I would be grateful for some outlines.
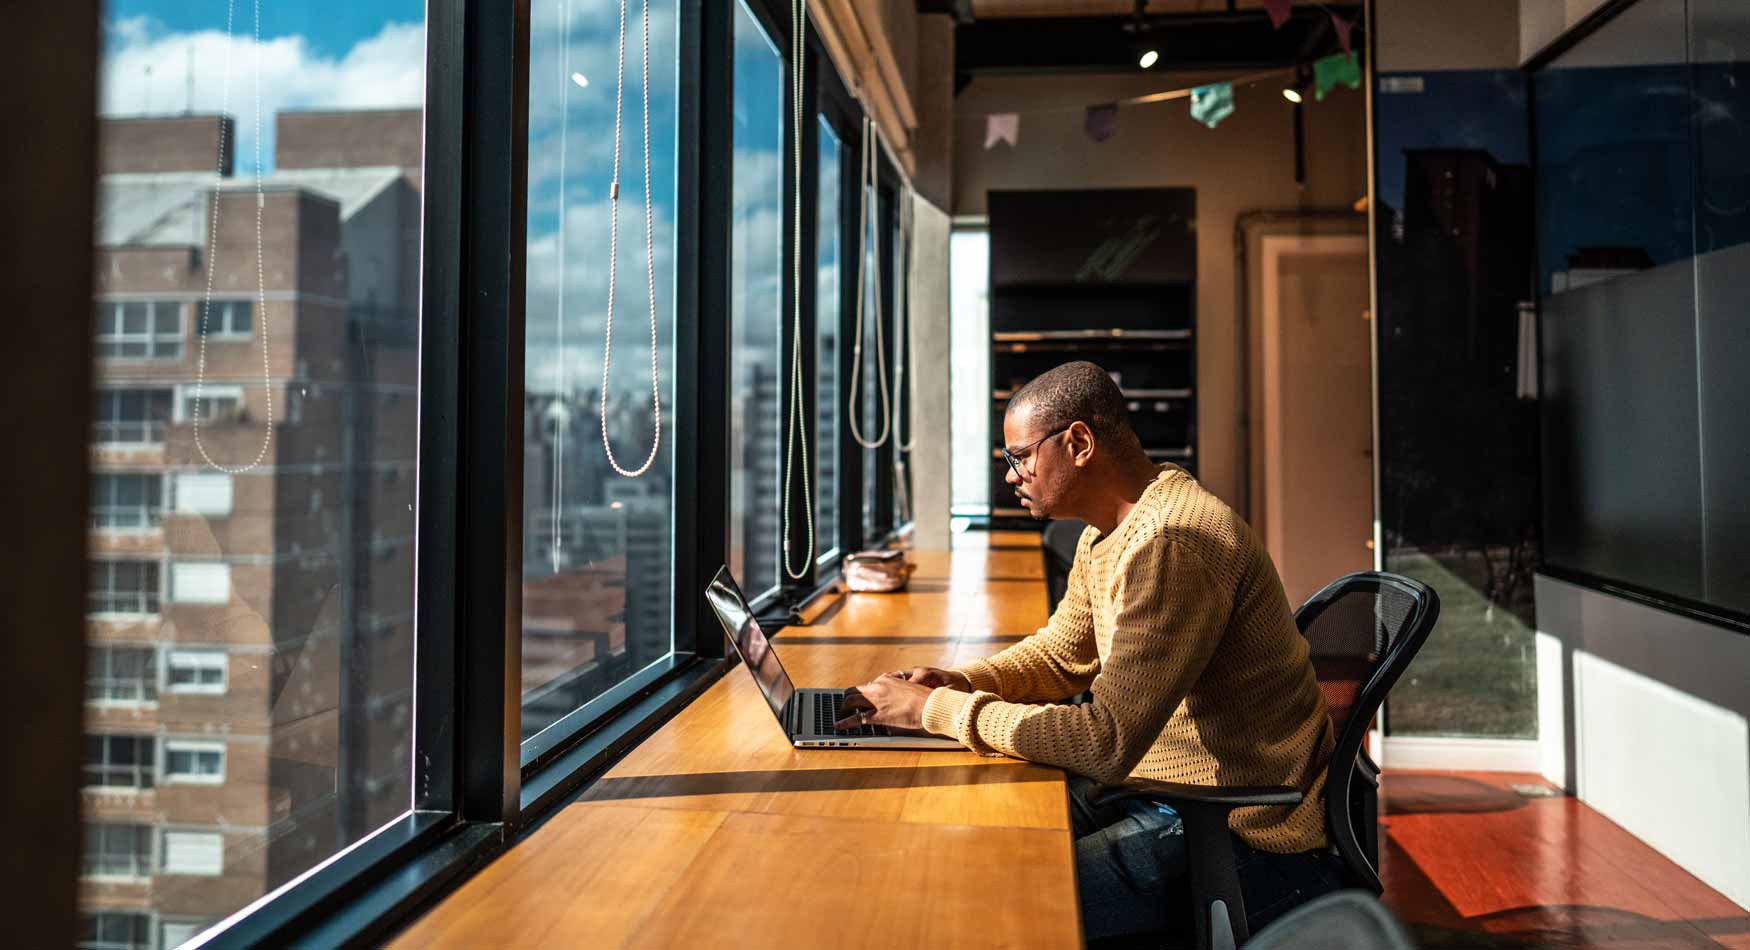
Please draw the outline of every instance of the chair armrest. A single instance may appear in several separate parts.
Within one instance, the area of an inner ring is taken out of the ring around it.
[[[1293,805],[1302,802],[1303,794],[1291,787],[1213,786],[1135,779],[1121,784],[1105,787],[1095,792],[1094,803],[1099,804],[1139,797],[1162,802],[1169,805],[1210,806],[1229,809],[1243,807]]]

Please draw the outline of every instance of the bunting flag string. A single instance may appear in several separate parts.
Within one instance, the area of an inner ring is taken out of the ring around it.
[[[1192,90],[1190,111],[1191,117],[1212,129],[1235,111],[1232,83],[1223,82],[1196,87]]]
[[[1084,130],[1090,139],[1097,143],[1102,143],[1113,137],[1117,133],[1118,102],[1107,102],[1086,107],[1084,119]]]
[[[1361,76],[1356,55],[1352,52],[1332,54],[1315,61],[1314,68],[1315,98],[1322,102],[1328,91],[1340,84],[1346,85],[1353,89],[1359,88]]]
[[[994,113],[987,116],[984,150],[989,150],[1000,142],[1007,142],[1010,147],[1018,146],[1019,113],[1009,112],[1007,113]]]

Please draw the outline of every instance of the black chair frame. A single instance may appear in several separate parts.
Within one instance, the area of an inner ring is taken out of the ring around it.
[[[1325,610],[1346,595],[1394,591],[1408,596],[1412,605],[1399,632],[1376,659],[1336,745],[1325,774],[1326,824],[1332,846],[1341,858],[1354,886],[1383,893],[1379,871],[1377,822],[1379,769],[1364,752],[1365,739],[1379,707],[1432,631],[1439,616],[1439,597],[1433,589],[1414,579],[1382,572],[1358,572],[1337,579],[1309,599],[1295,614],[1296,625],[1304,634]],[[1228,823],[1230,812],[1239,807],[1295,805],[1303,799],[1301,791],[1288,787],[1223,787],[1135,780],[1101,791],[1099,803],[1139,797],[1172,807],[1184,821],[1198,950],[1231,950],[1245,942],[1250,934]]]

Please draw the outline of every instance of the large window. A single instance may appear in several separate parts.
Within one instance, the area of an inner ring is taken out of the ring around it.
[[[522,737],[540,741],[524,744],[525,761],[568,730],[556,724],[591,718],[648,677],[673,653],[674,444],[681,437],[674,426],[676,294],[677,9],[673,4],[651,3],[647,79],[640,68],[642,27],[636,17],[628,21],[622,126],[616,135],[614,49],[619,38],[618,6],[611,0],[535,0],[530,42],[524,464]],[[648,173],[642,114],[648,98]],[[608,342],[610,285],[612,289],[612,341]],[[653,372],[661,405],[653,405]]]
[[[815,434],[817,515],[816,530],[821,561],[831,558],[840,538],[839,513],[840,478],[839,471],[841,401],[843,397],[839,381],[841,342],[841,290],[844,277],[843,230],[840,213],[842,192],[841,157],[843,144],[823,116],[818,122],[818,181],[816,205],[816,282],[815,305],[816,337],[816,430]]]
[[[783,431],[781,414],[788,364],[782,357],[784,247],[784,132],[786,96],[783,59],[754,14],[738,1],[734,25],[734,138],[731,263],[731,509],[730,568],[750,598],[778,587],[781,523],[779,506]]]
[[[86,735],[85,742],[84,785],[88,788],[123,789],[144,790],[154,786],[155,740],[149,736],[123,735]]]
[[[991,439],[989,435],[991,395],[989,316],[989,233],[986,227],[955,229],[950,236],[950,361],[952,369],[950,381],[951,427],[953,438],[951,465],[952,512],[958,516],[988,516],[990,509]]]
[[[411,809],[413,618],[425,155],[425,5],[415,0],[370,0],[356,4],[292,0],[253,8],[159,0],[104,0],[94,278],[96,408],[90,551],[87,781],[108,789],[157,787],[149,810],[128,794],[84,795],[88,874],[109,877],[164,873],[147,889],[88,888],[80,895],[88,946],[171,946],[264,896]],[[175,731],[162,741],[112,734],[118,716],[131,727]],[[167,504],[175,510],[174,529],[139,536],[157,525]],[[248,656],[227,684],[227,647]],[[221,843],[250,858],[224,862]],[[157,703],[156,709],[113,709],[116,703]]]
[[[128,559],[102,559],[92,561],[88,601],[88,610],[94,614],[146,615],[158,613],[160,608],[160,572],[158,562]]]
[[[100,445],[133,445],[161,443],[164,439],[165,426],[172,414],[172,392],[168,389],[137,389],[108,388],[99,390],[95,398],[94,442]]]
[[[175,301],[103,301],[96,305],[97,354],[100,358],[176,360],[182,356],[183,325],[182,320],[182,303]]]
[[[107,911],[82,915],[80,936],[77,946],[80,950],[152,950],[150,931],[150,914],[125,911]]]
[[[102,529],[142,529],[159,527],[163,503],[163,477],[159,474],[125,473],[99,473],[94,478],[92,520],[93,526]]]
[[[152,829],[144,824],[91,822],[85,828],[85,846],[83,856],[83,874],[88,877],[129,878],[147,877],[151,872],[152,844]]]
[[[88,651],[86,701],[101,703],[130,703],[153,702],[157,700],[157,649],[149,646],[93,646]]]

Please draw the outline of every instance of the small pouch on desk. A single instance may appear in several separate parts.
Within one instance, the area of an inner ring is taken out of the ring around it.
[[[915,566],[906,560],[902,550],[870,550],[849,554],[844,560],[843,576],[847,587],[854,592],[896,592],[904,589]]]

